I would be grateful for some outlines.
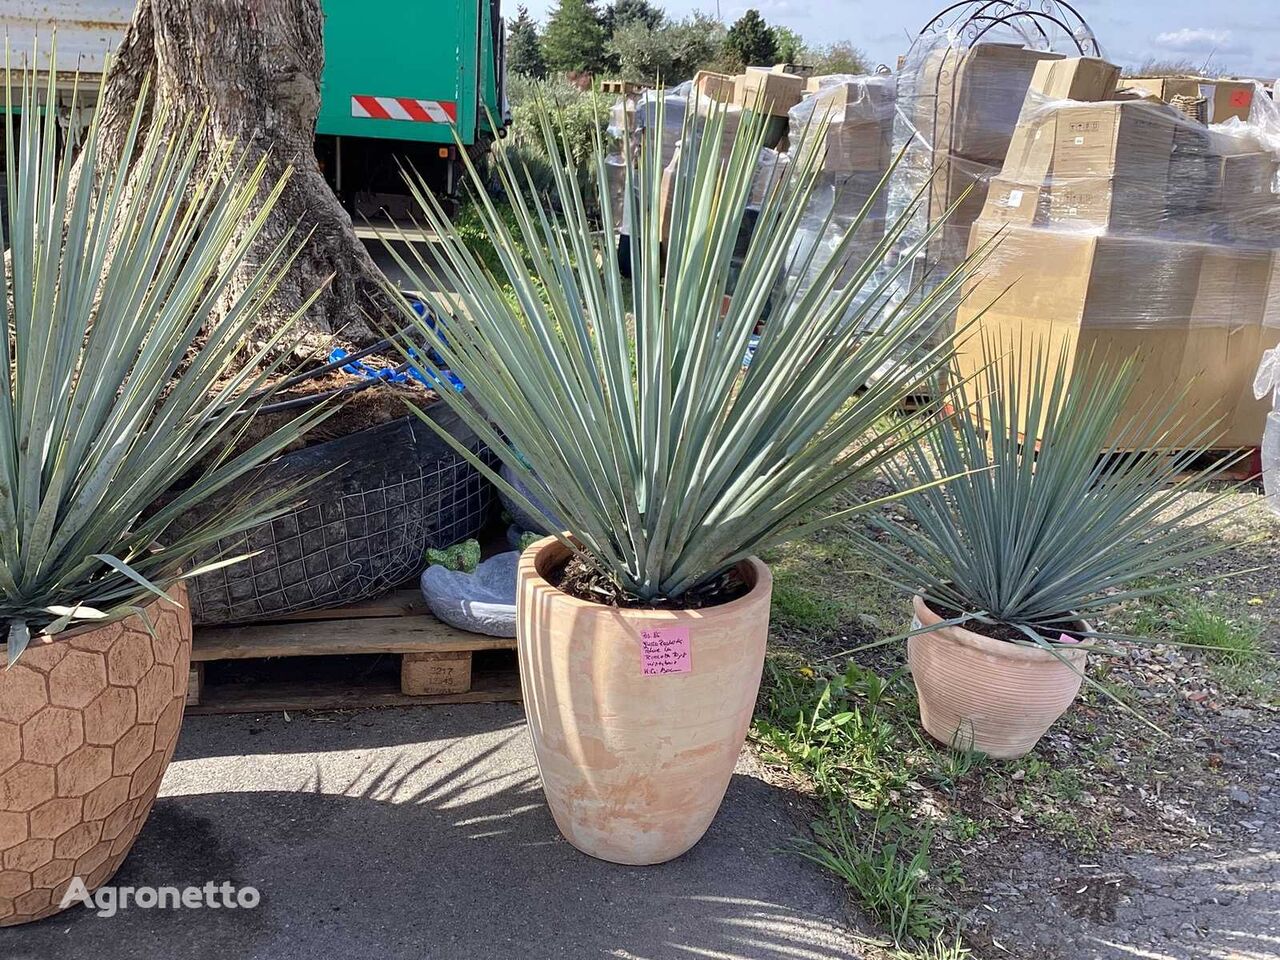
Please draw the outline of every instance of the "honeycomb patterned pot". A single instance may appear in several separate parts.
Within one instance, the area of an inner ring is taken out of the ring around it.
[[[0,671],[0,927],[26,923],[54,914],[73,878],[80,877],[91,891],[112,877],[128,853],[150,811],[179,734],[187,690],[192,628],[184,587],[172,591],[182,608],[157,599],[146,608],[155,636],[138,615],[103,626],[79,629],[28,649],[13,667]]]

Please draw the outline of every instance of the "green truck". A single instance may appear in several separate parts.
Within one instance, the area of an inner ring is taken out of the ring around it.
[[[349,210],[371,203],[385,207],[389,198],[404,193],[397,161],[407,161],[424,174],[437,192],[453,195],[458,180],[459,164],[452,126],[468,149],[482,154],[495,137],[503,135],[510,118],[505,96],[505,63],[500,0],[322,0],[325,14],[325,58],[317,132],[317,152],[332,186]]]
[[[325,22],[325,58],[316,145],[318,157],[335,192],[354,213],[367,206],[395,211],[393,198],[404,193],[397,162],[411,162],[440,193],[453,194],[458,181],[459,158],[455,149],[454,126],[467,150],[482,153],[510,120],[505,96],[504,27],[498,0],[322,0]],[[62,105],[72,126],[86,124],[91,103],[83,103],[83,91],[95,89],[93,75],[102,71],[108,51],[120,44],[133,13],[133,0],[68,0],[35,4],[27,0],[0,0],[0,24],[13,50],[30,50],[37,36],[45,56],[41,69],[55,68],[67,87]],[[70,103],[71,77],[79,70],[81,103]],[[56,64],[48,62],[49,37],[57,30]]]

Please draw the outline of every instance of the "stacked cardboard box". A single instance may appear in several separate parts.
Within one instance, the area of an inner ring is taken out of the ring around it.
[[[927,223],[931,225],[944,225],[934,234],[910,281],[915,288],[927,289],[922,269],[931,268],[934,277],[944,276],[965,258],[970,228],[983,207],[991,179],[1000,169],[1014,134],[1021,105],[1041,65],[1062,60],[1061,54],[1028,49],[1018,44],[985,42],[966,48],[943,45],[927,50],[918,63],[908,64],[909,77],[904,85],[900,79],[900,97],[905,86],[907,100],[900,105],[903,115],[909,119],[911,145],[901,170],[907,188],[927,186]]]
[[[1194,444],[1198,433],[1216,419],[1222,447],[1258,444],[1268,407],[1251,396],[1252,379],[1263,351],[1280,341],[1280,232],[1263,230],[1268,217],[1280,215],[1280,200],[1271,191],[1275,160],[1252,136],[1200,126],[1161,102],[1128,99],[1091,103],[1030,94],[1007,157],[969,240],[971,251],[1002,234],[981,275],[970,282],[956,319],[1017,350],[1067,347],[1076,365],[1137,354],[1141,364],[1131,403],[1133,413],[1154,398],[1183,396],[1177,412],[1183,423],[1168,439],[1169,448]],[[962,354],[962,370],[973,373],[981,360],[976,347]]]
[[[760,110],[770,118],[766,128],[765,147],[778,147],[787,132],[787,118],[789,110],[800,102],[804,91],[805,79],[798,75],[760,67],[747,67],[742,75],[734,78],[733,103],[745,110]]]
[[[803,289],[835,254],[844,236],[866,210],[836,289],[844,289],[884,236],[888,191],[878,190],[890,164],[895,87],[891,77],[836,75],[809,78],[806,97],[790,110],[788,139],[792,156],[801,164],[820,151],[822,159],[813,196],[803,216],[792,253],[793,269],[791,279]]]
[[[1126,78],[1122,84],[1125,88],[1141,91],[1166,103],[1172,102],[1175,97],[1204,97],[1207,101],[1207,115],[1205,119],[1209,123],[1222,123],[1235,117],[1247,123],[1250,119],[1255,93],[1255,85],[1253,81],[1191,77],[1163,77]]]

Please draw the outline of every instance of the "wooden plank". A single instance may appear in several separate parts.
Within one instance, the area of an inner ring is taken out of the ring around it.
[[[361,619],[318,620],[291,623],[198,628],[194,634],[192,660],[203,661],[290,656],[310,656],[397,653],[451,652],[515,648],[515,638],[500,638],[460,631],[426,614],[417,616],[391,617],[373,620]]]
[[[345,606],[293,612],[283,616],[253,621],[254,626],[264,623],[289,623],[301,621],[397,617],[409,615],[422,615],[427,613],[427,607],[420,591],[408,589],[389,592],[371,600]]]
[[[189,715],[199,715],[369,708],[374,707],[502,702],[520,701],[519,679],[514,670],[477,675],[471,689],[463,693],[414,696],[402,694],[395,679],[384,678],[356,684],[348,682],[308,682],[264,684],[210,684],[205,686],[203,702],[186,710]]]
[[[447,653],[408,653],[403,655],[401,663],[401,693],[416,696],[465,692],[471,688],[472,656],[470,652]]]

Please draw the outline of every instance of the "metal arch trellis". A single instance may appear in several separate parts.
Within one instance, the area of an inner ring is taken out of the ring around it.
[[[1016,35],[1030,48],[1083,56],[1101,56],[1101,47],[1092,29],[1077,10],[1068,3],[1056,0],[965,0],[946,7],[932,18],[916,36],[902,62],[907,65],[918,65],[922,48],[931,49],[938,44],[939,38],[946,37],[950,48],[947,55],[959,56],[961,50],[974,46],[995,29],[1004,28]],[[934,70],[932,100],[934,106],[928,138],[930,147],[938,147],[939,111],[954,110],[955,104],[942,104],[940,96],[942,86],[949,81],[949,71],[945,64]],[[912,124],[919,133],[919,114],[912,118]]]
[[[1006,25],[1016,30],[1023,30],[1026,41],[1042,49],[1052,49],[1053,39],[1045,30],[1046,25],[1055,25],[1061,28],[1065,36],[1072,39],[1078,53],[1089,56],[1102,56],[1101,48],[1091,27],[1071,4],[1057,0],[1039,0],[1038,4],[1030,0],[965,0],[947,7],[931,18],[914,40],[907,54],[908,61],[922,42],[931,44],[938,35],[949,34],[971,45],[995,25]],[[1038,45],[1033,32],[1038,35],[1043,46]]]

